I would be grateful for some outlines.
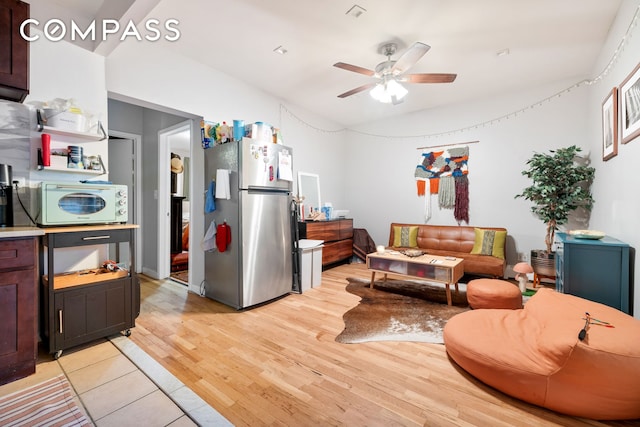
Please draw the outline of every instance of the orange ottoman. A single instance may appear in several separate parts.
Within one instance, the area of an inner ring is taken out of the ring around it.
[[[443,333],[447,353],[459,366],[484,383],[518,399],[572,416],[603,420],[640,418],[640,340],[640,321],[614,308],[578,297],[556,292],[550,289],[541,289],[519,310],[471,310],[454,316],[446,324]],[[585,311],[592,315],[592,323],[588,325],[583,341],[579,339],[579,333],[585,326]],[[597,323],[593,318],[608,322],[615,327],[610,328]]]
[[[506,281],[497,279],[474,279],[469,282],[467,286],[467,299],[471,308],[476,309],[490,308],[491,309],[522,309],[522,295],[518,286]]]

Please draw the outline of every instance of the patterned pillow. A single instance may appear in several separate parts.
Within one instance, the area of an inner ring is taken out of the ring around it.
[[[417,247],[418,226],[400,227],[402,226],[394,226],[394,238],[393,247]]]
[[[505,258],[504,249],[506,237],[506,231],[487,230],[487,229],[474,228],[475,234],[475,241],[471,254],[491,255],[503,259]]]

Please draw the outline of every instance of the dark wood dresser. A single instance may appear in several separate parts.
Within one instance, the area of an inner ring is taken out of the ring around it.
[[[340,262],[349,261],[353,254],[353,219],[333,219],[335,220],[313,221],[309,221],[299,222],[299,235],[300,239],[324,240],[324,245],[322,255],[322,264],[323,268]]]

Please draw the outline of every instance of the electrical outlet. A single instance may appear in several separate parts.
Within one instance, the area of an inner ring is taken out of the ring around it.
[[[17,180],[18,192],[20,194],[25,194],[26,192],[26,178],[24,177],[14,177],[13,181],[16,182]],[[15,188],[15,184],[14,184],[14,190]]]
[[[517,256],[518,261],[523,262],[528,262],[528,257],[527,253],[519,252],[518,251]]]

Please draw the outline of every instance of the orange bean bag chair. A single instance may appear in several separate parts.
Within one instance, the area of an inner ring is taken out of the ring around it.
[[[616,309],[575,296],[559,293],[549,289],[540,289],[520,310],[498,309],[473,310],[456,315],[447,322],[443,332],[446,349],[450,357],[462,368],[481,381],[513,397],[565,414],[599,420],[630,419],[640,418],[640,321]],[[579,334],[586,325],[586,333],[583,340],[579,340]],[[591,315],[591,323],[587,326],[585,312]],[[610,323],[613,329],[593,318]]]
[[[474,309],[494,308],[495,309],[522,309],[522,294],[518,286],[504,280],[483,278],[471,280],[467,285],[467,299],[470,307]]]

